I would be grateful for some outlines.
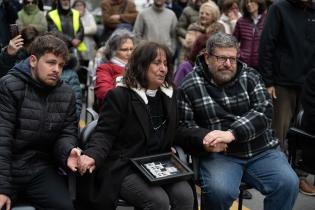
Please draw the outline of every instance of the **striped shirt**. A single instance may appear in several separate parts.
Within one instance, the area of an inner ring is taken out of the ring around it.
[[[212,78],[207,66],[204,61],[203,56],[199,56],[193,71],[185,77],[180,87],[180,96],[178,101],[179,113],[182,125],[189,128],[204,128],[209,129],[209,132],[213,130],[226,130],[231,129],[236,139],[229,144],[227,154],[242,158],[248,158],[278,145],[278,141],[275,137],[271,128],[272,109],[273,109],[271,100],[259,73],[242,62],[238,61],[237,73],[233,79],[222,86],[218,86],[211,82]]]

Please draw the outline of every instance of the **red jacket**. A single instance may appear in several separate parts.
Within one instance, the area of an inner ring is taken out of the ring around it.
[[[109,62],[110,63],[106,63],[102,64],[97,68],[96,73],[96,80],[95,89],[94,89],[97,100],[102,104],[103,101],[109,90],[115,88],[116,84],[116,79],[118,76],[122,76],[123,73],[125,68]]]

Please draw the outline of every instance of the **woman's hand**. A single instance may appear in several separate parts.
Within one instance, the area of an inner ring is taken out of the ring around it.
[[[208,144],[203,144],[204,149],[208,152],[225,152],[227,150],[228,146],[226,143],[219,143],[215,144],[214,146],[212,146]]]
[[[73,148],[71,151],[67,160],[67,166],[74,172],[76,172],[78,167],[77,162],[78,164],[78,158],[79,158],[81,154],[81,150],[78,148]]]
[[[95,160],[92,158],[86,155],[83,155],[79,157],[78,162],[78,169],[80,174],[83,175],[84,175],[84,174],[88,169],[89,173],[92,173],[96,166],[95,165]]]

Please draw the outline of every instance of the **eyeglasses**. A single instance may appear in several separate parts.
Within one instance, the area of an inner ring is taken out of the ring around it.
[[[130,51],[133,51],[133,48],[122,48],[118,50],[124,52]]]
[[[235,65],[237,61],[237,57],[230,57],[224,56],[220,56],[213,54],[209,54],[212,56],[214,56],[219,64],[225,64],[227,61],[228,59],[232,65]]]

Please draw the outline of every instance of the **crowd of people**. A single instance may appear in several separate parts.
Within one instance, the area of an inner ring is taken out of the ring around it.
[[[85,0],[51,0],[51,9],[44,11],[42,0],[0,0],[0,7],[0,160],[0,208],[8,210],[20,202],[30,203],[37,209],[94,210],[115,209],[120,197],[138,209],[163,210],[190,210],[199,208],[193,179],[155,185],[148,183],[131,164],[129,159],[174,151],[172,146],[179,145],[190,155],[198,156],[199,164],[198,172],[204,210],[227,210],[238,197],[240,182],[245,182],[265,195],[264,209],[293,209],[299,190],[306,195],[315,195],[315,187],[306,181],[306,172],[293,170],[287,159],[288,149],[286,135],[290,126],[294,125],[298,111],[304,110],[302,128],[313,134],[314,109],[315,47],[315,3],[310,0],[276,0],[272,2],[265,0],[173,0],[155,0],[140,12],[133,0],[102,0],[99,5],[102,12],[102,33],[98,33],[97,23],[89,10],[89,2]],[[92,62],[95,74],[95,107],[99,117],[96,127],[84,148],[79,148],[79,123],[82,107],[81,75],[78,71],[80,66],[90,67]],[[77,173],[77,199],[73,201],[68,191],[66,181],[61,174]],[[300,158],[313,159],[312,149],[307,148]],[[19,34],[13,36],[13,27],[18,27]]]

